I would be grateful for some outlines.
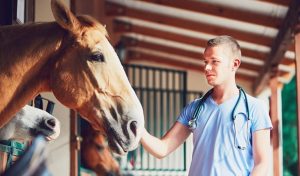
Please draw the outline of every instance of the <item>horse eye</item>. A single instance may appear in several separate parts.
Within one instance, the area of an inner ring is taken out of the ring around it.
[[[93,53],[90,57],[90,60],[98,62],[104,62],[104,57],[102,53],[98,52],[97,53]]]

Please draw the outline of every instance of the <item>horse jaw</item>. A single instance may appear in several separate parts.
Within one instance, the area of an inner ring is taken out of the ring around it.
[[[128,102],[140,102],[138,101],[125,101],[119,97],[109,97],[108,99],[104,98],[109,95],[104,95],[100,93],[96,93],[96,99],[89,101],[91,102],[96,101],[100,101],[98,106],[93,106],[92,111],[86,112],[85,110],[88,108],[83,108],[78,110],[80,114],[82,114],[90,122],[94,129],[99,131],[103,131],[106,136],[111,150],[117,154],[123,155],[130,151],[134,150],[138,147],[141,136],[144,123],[143,112],[141,104],[136,104],[128,105]],[[122,108],[126,107],[126,109],[119,110],[122,106]],[[109,100],[114,100],[114,102],[110,102]]]

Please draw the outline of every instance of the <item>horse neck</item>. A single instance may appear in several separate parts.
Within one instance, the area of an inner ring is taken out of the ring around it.
[[[11,117],[38,93],[42,91],[48,91],[48,79],[52,66],[55,62],[53,56],[57,50],[61,47],[64,33],[62,29],[55,23],[39,23],[41,24],[36,24],[17,26],[9,26],[0,28],[0,41],[1,39],[0,48],[0,92],[1,97],[0,106],[0,128],[9,121]]]

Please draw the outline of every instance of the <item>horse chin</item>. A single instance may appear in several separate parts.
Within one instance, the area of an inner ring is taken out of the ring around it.
[[[125,150],[124,149],[120,143],[119,144],[118,140],[112,139],[108,139],[109,146],[112,151],[116,154],[120,155],[124,155],[128,153],[128,152],[129,151]]]
[[[45,138],[47,141],[51,141],[57,139],[59,135],[59,132],[52,135],[48,136],[45,136]]]

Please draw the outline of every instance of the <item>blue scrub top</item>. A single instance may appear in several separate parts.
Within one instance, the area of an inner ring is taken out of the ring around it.
[[[192,161],[189,173],[190,176],[236,175],[243,176],[249,175],[253,168],[254,164],[252,148],[252,136],[253,132],[263,129],[271,129],[272,127],[271,121],[268,112],[269,112],[264,102],[249,95],[247,97],[249,106],[250,120],[247,127],[247,114],[245,101],[245,97],[242,96],[235,110],[236,119],[234,129],[232,113],[233,108],[238,99],[238,95],[237,95],[219,105],[215,103],[211,96],[207,98],[197,120],[197,128],[193,130],[193,144],[194,144]],[[192,117],[200,99],[196,99],[184,108],[177,120],[179,122],[188,127],[188,122]],[[246,146],[246,150],[241,150],[237,148],[237,145]]]

